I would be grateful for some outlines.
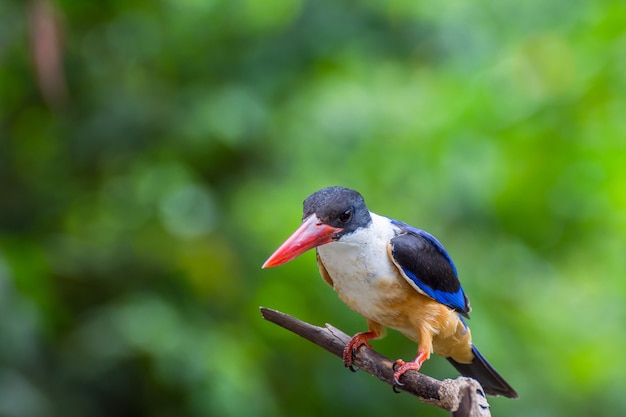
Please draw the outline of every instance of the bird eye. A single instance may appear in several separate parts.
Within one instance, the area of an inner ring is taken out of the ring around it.
[[[348,223],[351,219],[352,218],[353,210],[352,208],[349,209],[340,214],[338,218],[340,222],[344,223]]]

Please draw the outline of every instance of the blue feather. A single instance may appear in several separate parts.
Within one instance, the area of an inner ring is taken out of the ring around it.
[[[439,290],[434,290],[421,281],[417,276],[410,271],[402,267],[402,271],[427,295],[440,303],[448,306],[456,310],[465,311],[466,307],[465,295],[463,289],[461,288],[457,291],[453,293]]]
[[[435,300],[456,310],[466,318],[470,310],[469,303],[459,282],[456,267],[442,244],[431,234],[398,221],[391,219],[392,224],[400,228],[400,234],[390,241],[392,249],[391,254],[394,262],[401,270],[407,279],[411,282],[425,294]]]

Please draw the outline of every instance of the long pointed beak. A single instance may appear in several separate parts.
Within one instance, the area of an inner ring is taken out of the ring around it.
[[[311,214],[302,224],[266,261],[261,268],[275,267],[291,260],[310,249],[332,242],[335,235],[344,229],[330,226],[321,222],[315,214]]]

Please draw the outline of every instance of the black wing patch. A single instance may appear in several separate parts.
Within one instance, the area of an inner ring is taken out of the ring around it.
[[[414,229],[390,239],[390,253],[393,261],[409,282],[419,290],[435,300],[456,310],[466,317],[470,310],[469,301],[465,295],[457,276],[455,268],[443,246],[431,235],[419,229]]]

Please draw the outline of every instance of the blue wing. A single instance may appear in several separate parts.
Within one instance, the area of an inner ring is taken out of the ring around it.
[[[465,294],[458,279],[456,268],[444,247],[434,236],[422,230],[414,228],[401,222],[392,219],[392,223],[401,229],[401,233],[390,240],[390,253],[392,260],[410,284],[419,291],[437,301],[457,311],[466,318],[471,310],[468,299]]]

